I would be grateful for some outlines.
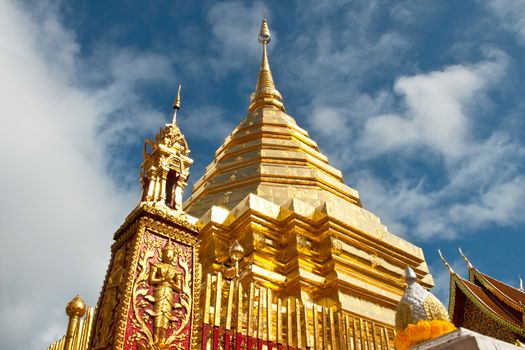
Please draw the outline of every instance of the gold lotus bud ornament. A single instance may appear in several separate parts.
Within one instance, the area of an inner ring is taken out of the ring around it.
[[[239,262],[242,258],[244,255],[244,249],[240,243],[236,240],[230,248],[230,259],[234,262],[235,266],[234,265],[235,271],[235,276],[238,277],[239,275],[239,270],[238,266]]]
[[[85,315],[86,310],[86,306],[84,302],[79,295],[77,295],[67,304],[66,309],[66,313],[68,317],[75,317],[80,318]]]

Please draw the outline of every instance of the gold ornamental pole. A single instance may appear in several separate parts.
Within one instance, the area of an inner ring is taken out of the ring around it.
[[[77,350],[73,348],[75,344],[74,340],[76,333],[78,333],[79,324],[81,317],[83,317],[86,311],[86,306],[83,300],[77,295],[67,304],[66,309],[66,313],[69,318],[68,326],[65,338],[64,345],[64,350]]]

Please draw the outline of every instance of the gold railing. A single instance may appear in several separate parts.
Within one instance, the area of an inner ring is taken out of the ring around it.
[[[220,272],[215,275],[208,275],[205,284],[205,294],[201,304],[203,326],[202,331],[202,349],[283,349],[389,350],[393,349],[394,328],[342,311],[337,311],[332,308],[304,302],[294,297],[281,298],[275,297],[270,289],[250,283],[244,291],[241,283],[224,279]]]
[[[94,318],[94,307],[88,307],[87,312],[83,302],[78,295],[66,306],[66,312],[69,318],[68,327],[65,335],[60,339],[51,344],[48,348],[48,350],[87,350],[90,342],[93,328]]]

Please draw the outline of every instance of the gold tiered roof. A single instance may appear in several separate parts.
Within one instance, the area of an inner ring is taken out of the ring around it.
[[[266,20],[263,21],[259,38],[263,48],[262,62],[255,91],[252,95],[248,115],[233,131],[226,139],[223,145],[216,151],[215,160],[206,169],[204,176],[195,183],[192,195],[185,204],[189,214],[200,216],[213,205],[219,204],[226,208],[231,209],[249,194],[254,194],[280,205],[284,204],[292,198],[298,198],[312,205],[317,206],[329,200],[347,202],[360,206],[357,191],[344,184],[341,171],[329,165],[327,157],[320,152],[316,142],[310,138],[308,132],[298,126],[294,118],[286,114],[281,95],[275,86],[267,57],[266,45],[271,40]]]
[[[431,287],[433,283],[421,249],[389,232],[376,215],[362,208],[358,192],[345,184],[341,171],[330,165],[326,156],[321,153],[317,145],[285,110],[281,95],[275,87],[266,50],[270,37],[267,23],[264,19],[259,37],[262,47],[262,62],[255,91],[252,95],[247,115],[225,140],[216,152],[214,161],[206,168],[205,173],[194,185],[192,194],[184,205],[185,211],[198,218],[202,241],[201,260],[204,274],[222,271],[229,265],[229,248],[237,239],[245,249],[246,256],[239,264],[244,281],[255,281],[281,296],[295,296],[306,302],[312,302],[342,310],[389,326],[393,326],[395,309],[404,290],[403,277],[406,266],[412,266],[423,286]]]

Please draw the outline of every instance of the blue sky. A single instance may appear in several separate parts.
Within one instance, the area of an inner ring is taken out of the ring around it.
[[[2,209],[0,213],[2,262],[0,294],[1,349],[42,349],[65,331],[64,304],[78,292],[92,305],[96,303],[108,261],[112,234],[139,199],[138,175],[144,137],[151,137],[171,116],[171,105],[178,81],[183,83],[183,102],[178,118],[192,151],[191,181],[198,179],[229,131],[244,117],[261,60],[257,34],[263,12],[267,14],[273,35],[269,55],[276,85],[284,97],[287,111],[307,130],[333,164],[342,170],[347,184],[359,190],[364,207],[379,215],[389,229],[423,248],[437,283],[435,293],[444,300],[448,297],[448,275],[436,256],[439,247],[458,271],[465,271],[456,249],[460,245],[480,270],[517,287],[517,275],[522,272],[525,212],[524,138],[525,84],[525,2],[520,0],[450,1],[203,1],[117,1],[105,2],[0,0],[0,83],[2,107],[0,138]]]

